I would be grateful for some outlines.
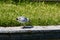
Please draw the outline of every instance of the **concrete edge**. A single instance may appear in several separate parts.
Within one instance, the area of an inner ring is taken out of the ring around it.
[[[57,26],[35,26],[32,28],[27,28],[23,29],[22,27],[24,26],[12,27],[0,27],[0,33],[18,33],[19,32],[20,33],[33,31],[33,32],[36,31],[34,32],[39,31],[43,31],[41,30],[46,31],[51,30],[49,31],[54,30],[60,30],[60,25]]]

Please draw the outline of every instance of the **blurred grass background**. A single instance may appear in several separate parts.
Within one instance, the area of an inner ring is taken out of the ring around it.
[[[21,26],[22,24],[17,22],[16,19],[17,17],[21,16],[25,16],[29,18],[30,18],[31,23],[26,23],[26,25],[40,26],[41,24],[41,26],[48,25],[60,25],[60,3],[58,2],[33,2],[30,0],[0,0],[0,26]]]

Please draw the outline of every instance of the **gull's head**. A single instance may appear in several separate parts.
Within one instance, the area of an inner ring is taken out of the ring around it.
[[[24,23],[29,22],[29,19],[23,16],[19,16],[21,17],[17,17],[16,20],[21,23]]]

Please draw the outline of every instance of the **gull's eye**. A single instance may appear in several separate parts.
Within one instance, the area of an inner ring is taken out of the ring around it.
[[[15,19],[18,20],[18,18]]]

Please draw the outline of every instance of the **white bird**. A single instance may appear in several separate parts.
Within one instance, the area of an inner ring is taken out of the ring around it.
[[[16,19],[18,22],[23,24],[23,29],[26,28],[32,28],[34,26],[26,26],[25,24],[26,22],[30,22],[29,18],[23,17],[25,16],[19,16],[21,17],[17,17]]]
[[[29,18],[23,17],[25,16],[19,16],[21,17],[17,17],[16,20],[21,23],[24,23],[29,22]]]

